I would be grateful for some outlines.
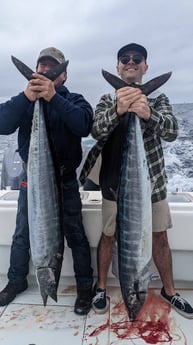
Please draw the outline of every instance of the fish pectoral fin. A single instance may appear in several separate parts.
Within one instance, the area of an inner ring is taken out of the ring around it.
[[[137,293],[136,291],[136,296],[139,301],[143,301],[147,298],[146,297],[147,292],[145,291],[138,291]]]
[[[130,321],[132,322],[135,321],[138,314],[143,306],[144,303],[146,299],[146,296],[147,292],[143,290],[144,291],[133,291],[128,295],[127,304],[127,309]]]
[[[56,253],[51,259],[48,265],[48,266],[52,271],[52,272],[54,275],[55,282],[58,287],[59,280],[60,278],[61,268],[62,268],[63,256],[61,253]]]
[[[131,304],[136,302],[137,301],[143,303],[145,300],[146,299],[147,291],[131,291],[133,292],[129,294],[128,297],[129,303],[131,303]]]
[[[134,284],[134,289],[133,294],[136,295],[137,300],[140,301],[144,301],[146,298],[147,291],[145,290],[140,290],[140,286],[139,281],[135,281]]]

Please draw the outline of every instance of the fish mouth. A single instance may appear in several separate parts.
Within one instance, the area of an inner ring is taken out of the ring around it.
[[[41,294],[44,306],[46,306],[48,296],[50,296],[56,303],[57,301],[57,289],[58,285],[55,278],[55,274],[53,269],[49,267],[45,267],[41,268],[38,268],[36,273],[37,277],[38,284],[40,289],[40,294]]]

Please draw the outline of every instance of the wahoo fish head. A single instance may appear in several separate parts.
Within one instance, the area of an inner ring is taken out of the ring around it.
[[[36,272],[37,281],[38,283],[44,306],[46,306],[48,296],[50,296],[56,303],[57,301],[57,285],[56,283],[53,269],[49,267],[44,267],[42,268],[38,268]]]
[[[123,298],[130,321],[132,322],[136,320],[137,316],[141,310],[147,298],[148,292],[148,288],[149,280],[145,282],[143,280],[143,284],[140,280],[135,280],[132,285],[129,289],[127,289],[123,287],[122,290],[122,294]]]
[[[63,257],[62,254],[58,253],[52,257],[48,266],[49,267],[41,267],[36,270],[36,274],[37,280],[42,298],[44,306],[46,306],[48,296],[50,296],[56,303],[57,301],[57,291],[60,275],[62,264]]]

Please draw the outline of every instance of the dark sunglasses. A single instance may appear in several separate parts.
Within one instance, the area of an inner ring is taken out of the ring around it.
[[[128,56],[123,56],[119,58],[119,61],[121,61],[121,63],[125,65],[131,61],[131,60],[136,64],[140,64],[143,60],[144,59],[143,56],[139,55],[135,55],[131,56],[127,55]]]

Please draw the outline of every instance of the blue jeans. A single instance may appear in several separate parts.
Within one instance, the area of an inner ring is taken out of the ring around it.
[[[63,184],[63,214],[64,232],[68,245],[72,251],[74,269],[77,286],[77,289],[87,289],[92,287],[93,279],[93,271],[91,267],[91,258],[89,245],[82,222],[82,207],[77,180]],[[27,200],[27,177],[25,173],[21,186],[18,202],[18,208],[16,220],[16,228],[13,237],[11,249],[10,264],[8,274],[8,278],[10,282],[15,284],[22,283],[27,280],[27,276],[29,271],[30,247],[29,234]]]

